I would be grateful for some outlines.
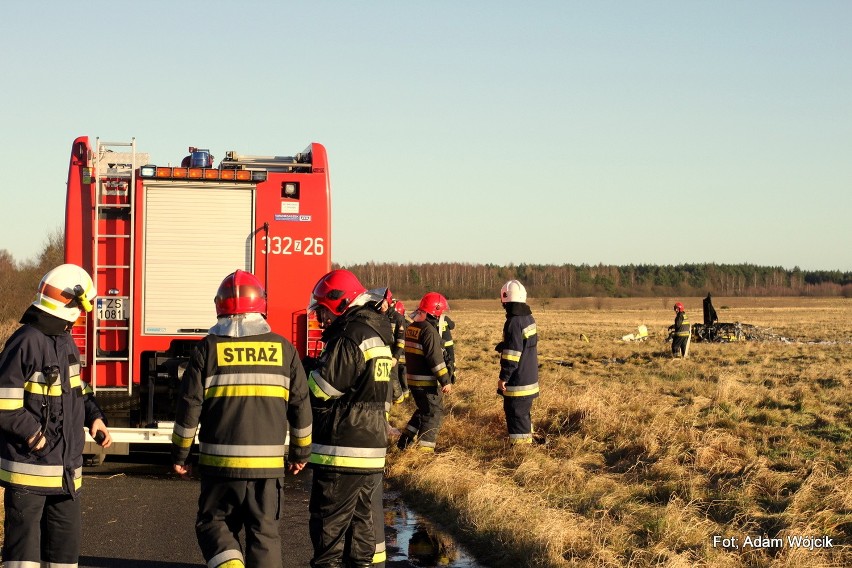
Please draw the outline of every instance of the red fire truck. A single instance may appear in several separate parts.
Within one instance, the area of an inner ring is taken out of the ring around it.
[[[257,156],[228,152],[216,168],[209,150],[191,147],[178,166],[151,163],[147,154],[136,151],[136,142],[107,142],[81,137],[73,142],[67,184],[65,260],[83,266],[92,276],[98,293],[94,309],[76,322],[72,333],[83,357],[82,379],[90,383],[108,416],[114,443],[108,453],[127,453],[133,443],[170,443],[179,382],[193,347],[215,322],[214,296],[222,279],[237,268],[252,272],[265,284],[268,297],[268,320],[272,328],[292,341],[301,355],[315,354],[321,331],[305,312],[314,283],[330,269],[330,193],[326,149],[316,142],[293,156]],[[85,451],[95,463],[103,458],[103,449],[89,441]]]

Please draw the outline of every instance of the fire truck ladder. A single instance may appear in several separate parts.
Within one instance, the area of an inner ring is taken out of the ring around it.
[[[93,314],[94,338],[91,377],[92,388],[96,391],[125,391],[131,396],[133,387],[132,372],[132,338],[131,327],[134,272],[133,268],[135,172],[139,165],[139,158],[146,159],[143,155],[137,155],[135,137],[129,142],[97,142],[93,171],[96,184],[93,256],[94,273],[92,274],[99,301],[120,301],[120,306],[109,310],[102,310],[99,303]],[[127,370],[127,386],[98,387],[97,372],[99,362],[124,362]],[[108,335],[114,343],[123,344],[124,348],[105,352],[101,348],[101,335]],[[105,289],[106,283],[98,280],[107,280],[106,275],[109,270],[115,277],[113,281],[123,288]],[[112,225],[107,219],[117,220]]]

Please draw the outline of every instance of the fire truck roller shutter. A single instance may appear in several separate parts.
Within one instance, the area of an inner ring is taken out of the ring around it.
[[[203,333],[216,322],[216,316],[213,301],[223,276],[237,269],[253,272],[254,214],[255,186],[243,184],[148,181],[145,185],[145,216],[143,257],[143,333],[175,335]]]

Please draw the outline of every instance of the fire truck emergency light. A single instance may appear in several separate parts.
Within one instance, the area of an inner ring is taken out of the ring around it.
[[[168,179],[193,179],[238,181],[261,182],[267,180],[267,171],[245,170],[202,168],[170,167],[160,167],[152,165],[140,166],[140,177],[145,178]]]

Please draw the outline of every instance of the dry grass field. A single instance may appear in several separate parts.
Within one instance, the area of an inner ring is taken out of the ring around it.
[[[447,401],[449,412],[434,455],[391,450],[388,479],[426,512],[458,534],[490,567],[643,567],[647,566],[804,567],[852,566],[852,403],[852,299],[784,299],[714,298],[721,321],[749,323],[788,339],[727,344],[692,343],[690,359],[672,361],[665,329],[673,322],[672,299],[599,299],[530,300],[539,327],[542,394],[533,407],[533,419],[541,443],[520,448],[507,445],[501,400],[495,393],[499,355],[493,350],[500,337],[504,317],[498,301],[452,301],[459,381]],[[650,340],[634,344],[620,341],[640,324],[648,325]],[[831,548],[795,546],[795,537],[830,537]],[[401,428],[414,407],[408,402],[394,407],[390,421]],[[701,298],[683,300],[694,324],[701,319]],[[0,342],[17,326],[0,324]]]
[[[447,401],[450,409],[434,456],[393,450],[389,461],[388,478],[414,501],[461,535],[487,566],[586,567],[656,566],[785,567],[852,566],[852,403],[852,301],[845,299],[713,298],[721,321],[751,324],[793,341],[774,340],[724,344],[692,343],[689,359],[671,360],[666,328],[673,322],[672,299],[598,299],[530,300],[538,323],[541,395],[533,407],[533,421],[542,443],[519,448],[507,445],[501,400],[495,393],[499,355],[493,350],[500,337],[504,317],[498,301],[452,301],[459,382]],[[620,340],[644,323],[652,338],[636,344]],[[701,320],[701,298],[681,299],[694,323]],[[407,402],[392,411],[392,424],[402,428],[412,408]],[[795,542],[797,537],[830,538],[831,548],[816,548],[817,541]]]

